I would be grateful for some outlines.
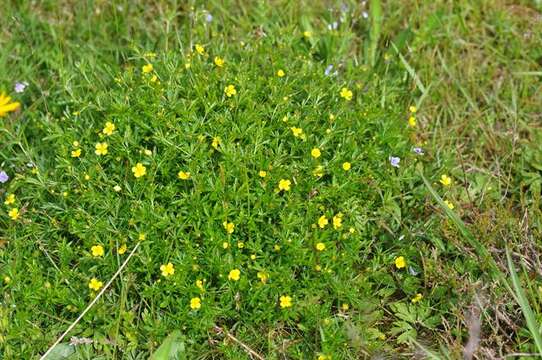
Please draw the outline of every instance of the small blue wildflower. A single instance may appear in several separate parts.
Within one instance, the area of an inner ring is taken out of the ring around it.
[[[424,150],[422,148],[418,147],[414,147],[413,150],[413,152],[419,155],[424,155]]]
[[[325,76],[329,76],[334,67],[333,64],[331,64],[327,66],[325,70]]]
[[[208,24],[209,23],[213,21],[213,17],[211,13],[207,13],[206,18],[205,16],[205,20]]]
[[[396,157],[390,156],[389,159],[391,166],[398,168],[399,168],[399,164],[401,159],[398,157]]]
[[[14,89],[16,93],[20,93],[24,92],[25,88],[29,85],[27,82],[23,81],[24,82],[17,82],[14,87]]]
[[[0,171],[0,183],[6,183],[9,179],[9,177],[5,171]]]

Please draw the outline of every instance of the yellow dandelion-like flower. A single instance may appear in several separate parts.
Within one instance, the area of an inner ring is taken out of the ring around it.
[[[342,165],[343,170],[345,171],[349,171],[351,168],[351,163],[349,162],[344,162]]]
[[[92,278],[87,286],[91,289],[95,291],[98,291],[102,286],[103,288],[103,283],[97,279],[96,278]]]
[[[286,179],[281,179],[279,182],[278,187],[279,191],[289,191],[291,187],[291,181]]]
[[[292,299],[291,297],[287,295],[282,295],[284,296],[280,296],[279,300],[281,309],[282,308],[287,308],[292,306]]]
[[[171,262],[168,263],[160,266],[160,269],[162,276],[167,277],[174,274],[175,271],[174,266]]]
[[[311,151],[311,156],[316,159],[320,157],[321,156],[321,152],[320,149],[316,148],[313,148]]]
[[[317,251],[322,251],[326,249],[326,245],[324,243],[320,242],[318,243],[317,243],[315,247]]]
[[[285,76],[285,72],[281,69],[280,68],[277,72],[277,76],[279,77],[283,77]]]
[[[222,58],[217,56],[214,58],[214,62],[217,67],[223,67],[225,62],[226,61]]]
[[[102,156],[107,154],[108,152],[108,144],[104,142],[100,143],[97,143],[95,146],[95,154],[99,156]]]
[[[215,150],[218,150],[219,146],[221,143],[221,141],[219,137],[213,137],[213,139],[211,145]]]
[[[122,254],[126,253],[127,249],[127,245],[125,244],[122,245],[118,248],[117,253],[120,255],[124,255]]]
[[[224,94],[225,93],[227,97],[231,97],[237,94],[237,92],[235,86],[230,84],[231,85],[226,86],[224,90]]]
[[[343,87],[340,92],[340,96],[346,100],[348,101],[352,100],[353,96],[353,92],[347,88],[345,87]]]
[[[230,271],[228,275],[228,279],[234,281],[238,281],[240,278],[240,270],[238,269],[234,269]]]
[[[258,272],[257,275],[258,278],[261,282],[265,284],[267,282],[268,278],[268,274],[264,272]]]
[[[191,175],[191,173],[190,172],[186,172],[181,170],[181,171],[178,172],[178,178],[182,180],[186,180],[190,179]]]
[[[5,199],[4,204],[7,205],[11,205],[15,203],[16,198],[14,194],[8,194]]]
[[[443,174],[442,176],[441,174],[440,183],[444,186],[450,186],[452,183],[452,179],[445,174]]]
[[[406,261],[404,257],[402,256],[400,256],[396,258],[394,262],[397,269],[401,269],[406,267]]]
[[[108,121],[105,125],[102,131],[103,134],[108,136],[112,135],[116,128],[116,127],[113,123]]]
[[[290,128],[295,138],[296,137],[301,137],[303,134],[303,130],[300,128],[294,127],[292,127]]]
[[[444,200],[444,202],[449,209],[452,210],[455,208],[454,204],[448,200]]]
[[[334,229],[340,229],[338,228],[342,227],[342,214],[340,213],[333,217],[333,225]]]
[[[137,163],[131,170],[136,178],[139,178],[145,175],[146,175],[146,167],[141,163]]]
[[[423,295],[421,293],[417,293],[411,300],[412,303],[416,303],[420,301],[421,299],[422,301]]]
[[[12,112],[16,110],[20,107],[20,103],[18,102],[13,102],[11,101],[11,97],[2,92],[1,94],[0,92],[0,117],[4,117],[6,115],[10,112]]]
[[[72,151],[71,152],[71,157],[75,158],[79,158],[81,156],[82,152],[83,151],[79,148],[80,149],[76,149]]]
[[[267,172],[263,170],[260,170],[258,174],[261,178],[265,178],[267,176]]]
[[[20,214],[18,208],[13,208],[8,211],[8,216],[13,220],[17,220],[19,218]]]
[[[200,44],[195,44],[195,48],[196,52],[200,55],[205,55],[205,50],[204,46],[203,46]]]
[[[417,111],[417,107],[415,106],[410,106],[409,108],[409,112],[414,113],[418,112]]]
[[[417,123],[416,118],[414,116],[410,116],[408,120],[408,122],[409,126],[413,128],[416,127]]]
[[[329,223],[327,217],[324,215],[323,215],[318,219],[318,223],[319,227],[323,229]]]
[[[201,299],[199,297],[195,297],[190,300],[190,308],[193,310],[197,310],[201,308]]]
[[[104,249],[102,245],[95,245],[91,247],[91,253],[93,257],[99,257],[104,256]]]
[[[149,63],[145,65],[142,68],[142,72],[146,74],[152,72],[153,70],[154,69],[152,64]]]
[[[225,229],[228,234],[232,234],[233,233],[235,228],[235,224],[231,222],[224,221],[223,224],[224,229]]]

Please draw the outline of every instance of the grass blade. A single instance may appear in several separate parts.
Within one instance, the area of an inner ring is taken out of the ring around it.
[[[378,45],[379,40],[381,32],[382,15],[381,0],[371,0],[370,5],[371,28],[370,33],[369,61],[371,66],[374,67],[376,63],[376,56]]]
[[[506,251],[507,261],[513,288],[513,294],[521,308],[527,324],[527,326],[532,336],[536,346],[538,350],[539,355],[542,355],[542,336],[540,332],[539,325],[537,321],[533,311],[529,303],[524,290],[522,287],[514,266],[508,247],[507,246]]]

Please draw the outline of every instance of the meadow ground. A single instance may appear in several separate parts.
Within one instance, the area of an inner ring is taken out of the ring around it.
[[[46,358],[51,359],[149,359],[226,359],[308,359],[415,358],[448,359],[539,358],[542,351],[541,177],[542,165],[542,8],[539,1],[290,1],[55,1],[7,0],[0,9],[0,210],[0,357],[6,359],[40,358],[70,326],[74,326]]]

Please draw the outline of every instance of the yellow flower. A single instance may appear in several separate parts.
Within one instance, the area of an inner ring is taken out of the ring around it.
[[[240,270],[238,269],[234,269],[229,272],[228,277],[229,280],[238,281],[240,278]]]
[[[289,191],[291,187],[291,181],[286,179],[281,179],[279,182],[278,187],[279,191]]]
[[[312,36],[312,32],[308,31],[304,31],[303,34],[304,37],[306,38],[310,38]]]
[[[277,72],[277,76],[279,77],[283,77],[285,76],[285,72],[281,69],[280,68]]]
[[[10,205],[15,203],[15,199],[16,199],[14,194],[8,194],[6,197],[5,201],[4,202],[5,205]]]
[[[406,266],[406,261],[404,257],[402,256],[400,256],[395,259],[395,265],[397,269],[405,268]]]
[[[343,87],[340,92],[340,96],[348,101],[350,101],[352,99],[353,95],[352,91],[345,87]]]
[[[107,121],[102,131],[103,134],[108,136],[112,135],[115,129],[116,129],[115,125],[111,122]]]
[[[263,178],[265,178],[267,176],[267,172],[263,170],[260,170],[259,172],[259,176]]]
[[[72,145],[77,148],[78,146],[79,148],[80,143],[77,141],[73,141]]]
[[[159,82],[158,79],[157,75],[153,75],[150,80],[150,82]]]
[[[412,303],[416,303],[420,301],[423,297],[424,296],[420,293],[417,293],[411,300]]]
[[[103,246],[99,245],[95,245],[91,247],[91,252],[92,256],[96,257],[100,257],[104,255],[104,250]]]
[[[153,65],[149,63],[149,64],[144,65],[142,68],[142,72],[145,73],[149,73],[153,71]]]
[[[339,229],[342,225],[342,214],[340,213],[333,217],[333,225],[334,229]]]
[[[341,306],[341,309],[344,311],[348,311],[349,309],[349,305],[347,303],[343,303]]]
[[[106,143],[97,143],[95,146],[95,154],[99,156],[106,155],[108,152],[108,144]]]
[[[141,232],[138,236],[138,238],[140,241],[144,241],[146,238],[146,234],[142,233]]]
[[[11,278],[9,276],[5,276],[4,279],[3,278],[5,284],[9,284],[11,282]]]
[[[321,251],[325,250],[326,248],[325,244],[321,242],[317,243],[315,247],[316,247],[316,250]]]
[[[227,242],[223,242],[222,247],[223,245],[224,250],[225,249],[229,248],[229,243]]]
[[[292,127],[290,128],[295,138],[296,137],[301,137],[303,134],[303,130],[300,128],[294,127]]]
[[[214,137],[212,141],[211,146],[216,150],[218,150],[218,148],[221,142],[219,137]]]
[[[199,44],[195,44],[195,48],[196,52],[200,55],[205,55],[205,50],[204,46],[203,46]]]
[[[175,271],[174,266],[171,262],[168,263],[160,266],[160,269],[162,276],[167,277],[174,274]]]
[[[258,278],[261,282],[265,284],[267,282],[268,278],[268,274],[264,272],[258,272],[257,275]]]
[[[230,84],[231,85],[226,86],[224,90],[224,94],[225,93],[227,97],[231,97],[237,94],[237,92],[235,86]]]
[[[281,295],[279,299],[280,303],[280,307],[283,308],[287,308],[292,306],[292,299],[291,297],[287,295],[283,295],[282,297]]]
[[[11,208],[13,209],[9,210],[8,215],[12,220],[17,220],[19,218],[20,214],[18,208]]]
[[[234,232],[235,224],[231,222],[224,221],[223,224],[224,229],[225,229],[228,234],[232,234]]]
[[[196,286],[198,287],[200,291],[204,292],[203,281],[198,279],[197,281],[196,279]]]
[[[214,62],[217,67],[223,67],[224,63],[225,63],[224,59],[221,58],[217,56],[214,58]]]
[[[256,258],[257,258],[255,254],[251,254],[253,255],[250,255],[251,260],[256,260]]]
[[[144,176],[146,173],[146,168],[142,163],[138,163],[131,169],[135,177],[138,178]]]
[[[275,244],[274,246],[274,250],[278,252],[282,249],[281,248],[280,245]]]
[[[82,151],[81,149],[78,149],[71,151],[71,157],[75,158],[79,158],[81,155]]]
[[[190,179],[191,175],[190,172],[185,172],[181,170],[181,171],[178,172],[178,178],[182,180],[186,180]]]
[[[444,200],[444,202],[449,209],[452,210],[453,210],[455,206],[454,205],[453,203],[447,200]]]
[[[445,174],[443,174],[442,176],[441,174],[440,183],[444,186],[450,186],[452,182],[452,179]]]
[[[414,116],[410,116],[408,120],[408,122],[409,126],[414,128],[415,126],[416,128],[417,123],[416,118]]]
[[[7,96],[4,92],[0,93],[0,117],[1,117],[5,116],[8,112],[12,112],[16,110],[20,107],[20,103],[18,102],[11,102],[11,97]]]
[[[128,245],[124,244],[122,245],[118,248],[117,252],[119,255],[123,255],[127,250],[127,246]]]
[[[103,285],[103,283],[95,278],[92,278],[87,286],[91,289],[95,291],[98,291]]]
[[[349,171],[351,168],[351,163],[349,162],[344,162],[342,165],[343,170],[345,171]]]
[[[324,215],[323,215],[319,218],[318,223],[319,227],[323,229],[328,224],[328,220],[326,216]]]
[[[321,151],[317,148],[313,148],[311,151],[311,156],[315,158],[319,158],[321,155]]]
[[[118,185],[115,185],[114,188],[113,188],[115,192],[119,192],[123,189]]]
[[[409,110],[411,113],[416,113],[417,111],[417,110],[416,106],[411,106],[410,105]]]
[[[238,242],[237,246],[239,247],[237,248],[243,249],[244,247],[244,242]]]
[[[197,310],[201,308],[201,299],[199,297],[195,297],[190,300],[190,308],[193,310]]]

